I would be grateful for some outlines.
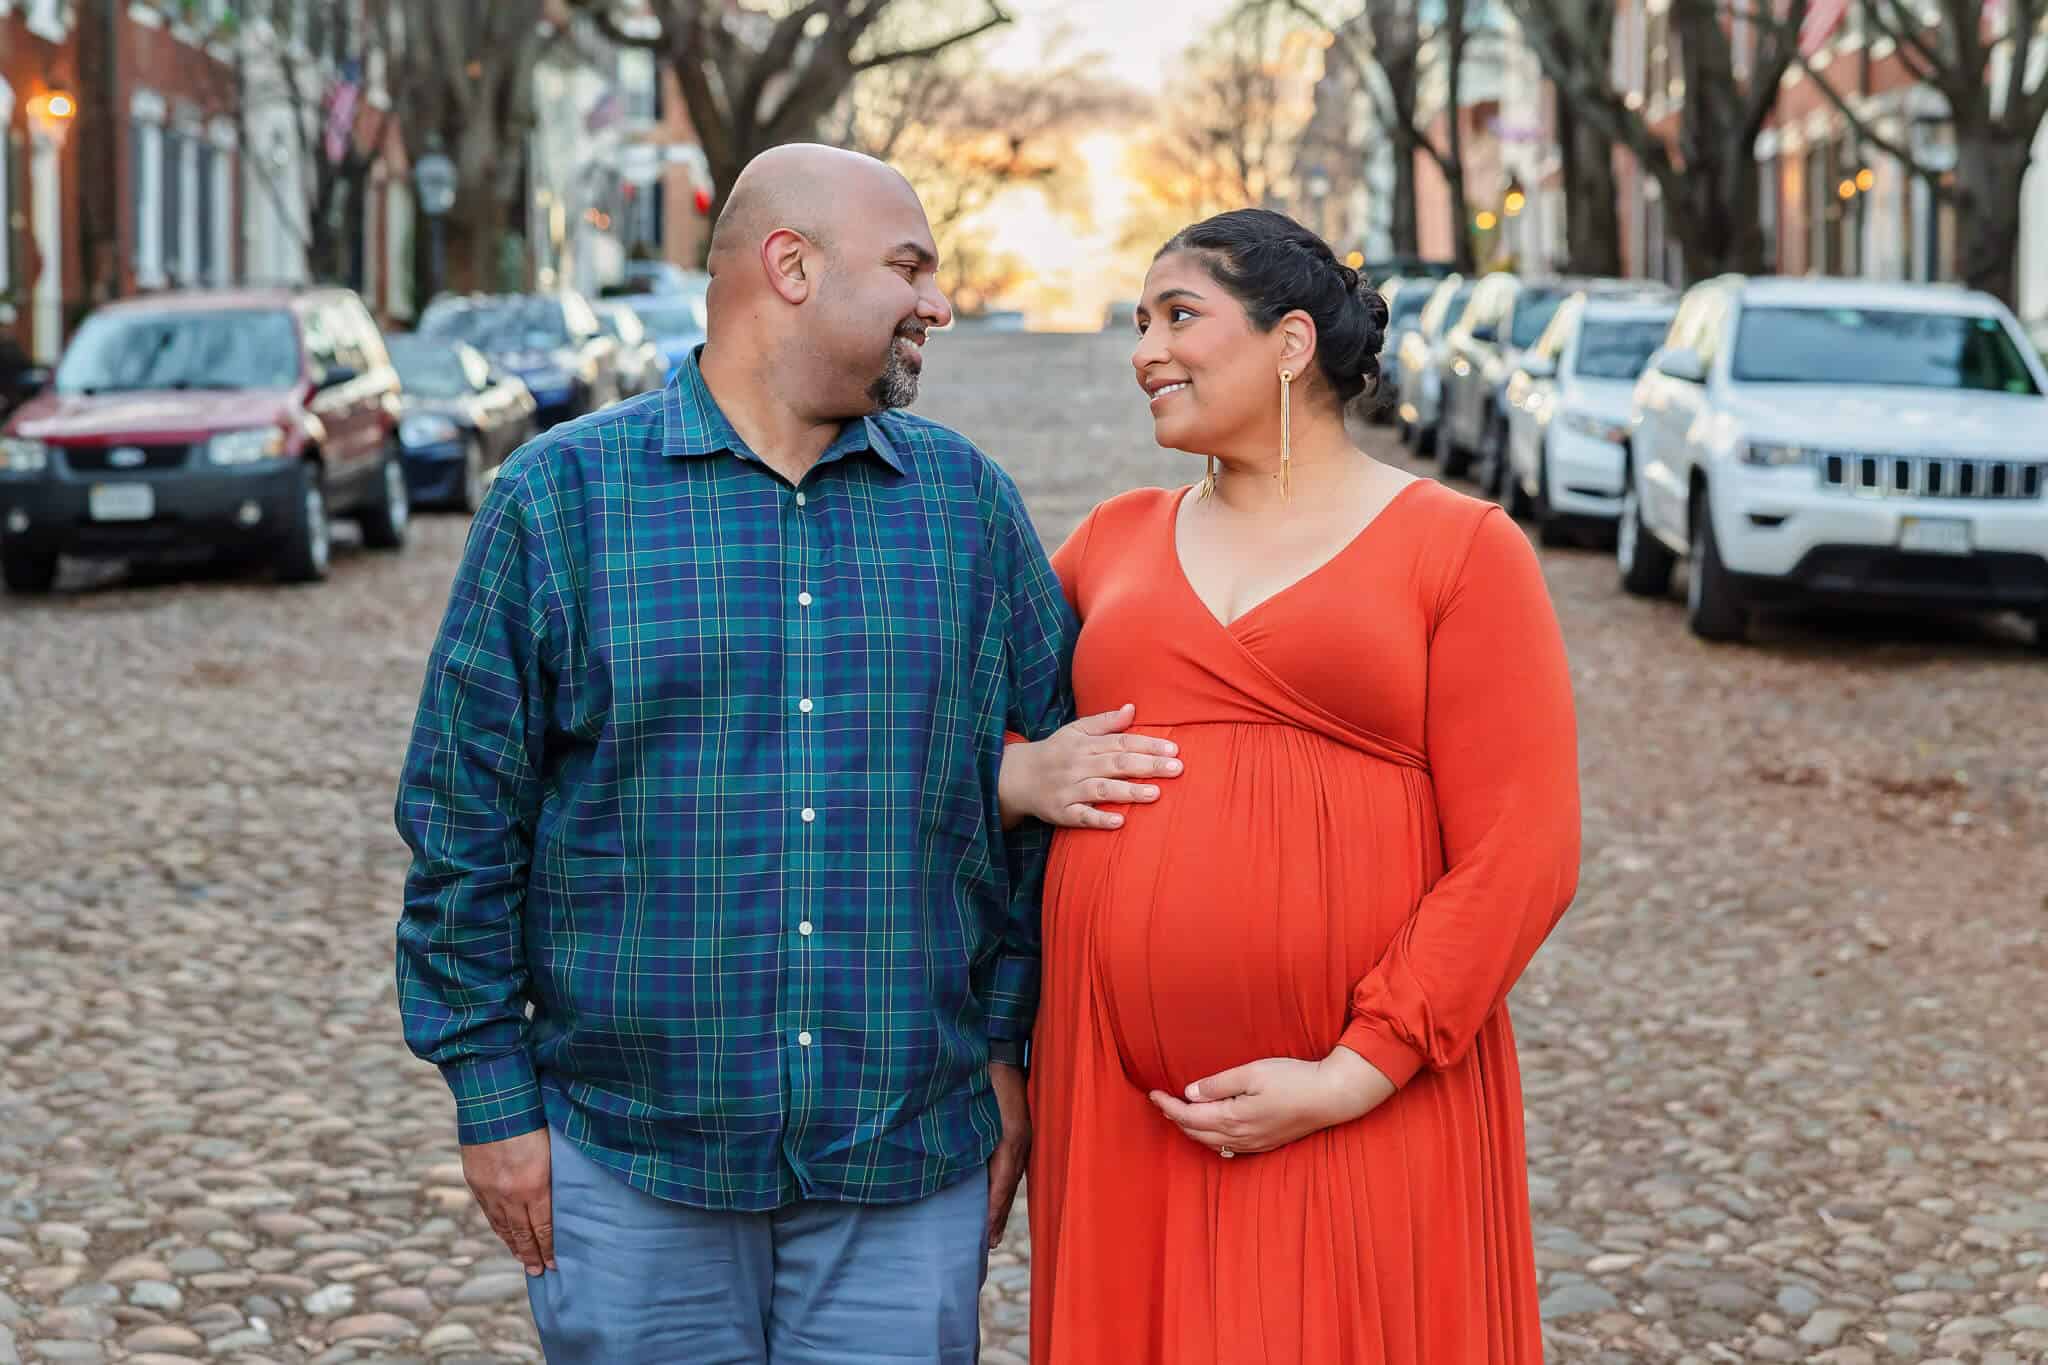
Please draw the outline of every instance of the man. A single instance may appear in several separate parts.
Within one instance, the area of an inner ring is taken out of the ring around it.
[[[911,186],[881,163],[829,148],[792,145],[763,154],[738,178],[713,238],[708,341],[665,389],[557,429],[507,462],[476,518],[433,655],[398,797],[397,820],[415,855],[398,932],[398,976],[409,1044],[441,1067],[454,1095],[466,1177],[494,1229],[528,1269],[530,1300],[551,1362],[973,1361],[986,1250],[1001,1236],[1029,1144],[1022,1064],[1035,1008],[1044,827],[1021,816],[1100,825],[1111,818],[1079,803],[1156,797],[1132,781],[1179,770],[1167,743],[1123,734],[1129,711],[1063,727],[1072,619],[1010,479],[959,435],[896,411],[915,397],[927,329],[949,321],[930,230]]]

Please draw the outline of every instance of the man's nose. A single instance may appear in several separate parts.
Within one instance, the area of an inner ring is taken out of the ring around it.
[[[945,295],[934,284],[922,294],[918,308],[918,316],[935,328],[942,328],[950,324],[954,313]]]

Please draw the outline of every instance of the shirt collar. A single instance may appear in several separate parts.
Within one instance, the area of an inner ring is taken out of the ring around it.
[[[701,344],[686,357],[664,394],[665,436],[662,454],[670,458],[697,457],[728,452],[750,462],[761,463],[721,411],[703,379],[700,366]],[[908,474],[901,456],[873,416],[847,422],[819,458],[820,466],[862,451],[870,452],[898,475]]]

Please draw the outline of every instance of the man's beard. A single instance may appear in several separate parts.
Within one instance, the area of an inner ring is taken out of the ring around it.
[[[919,376],[906,362],[898,343],[901,333],[890,341],[883,371],[867,390],[867,394],[880,411],[907,407],[916,400]]]

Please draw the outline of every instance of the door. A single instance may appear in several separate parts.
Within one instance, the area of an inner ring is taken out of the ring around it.
[[[43,365],[55,365],[63,346],[63,229],[61,203],[61,171],[59,143],[44,133],[32,135],[30,186],[33,238],[40,266],[34,284],[33,347],[36,360]]]
[[[1694,460],[1693,443],[1708,405],[1720,335],[1727,311],[1725,289],[1707,285],[1681,310],[1668,345],[1693,349],[1707,372],[1706,381],[1694,383],[1660,373],[1656,378],[1661,400],[1645,417],[1645,425],[1655,425],[1654,455],[1642,464],[1640,481],[1647,522],[1675,545],[1683,545],[1687,538],[1689,483]]]

